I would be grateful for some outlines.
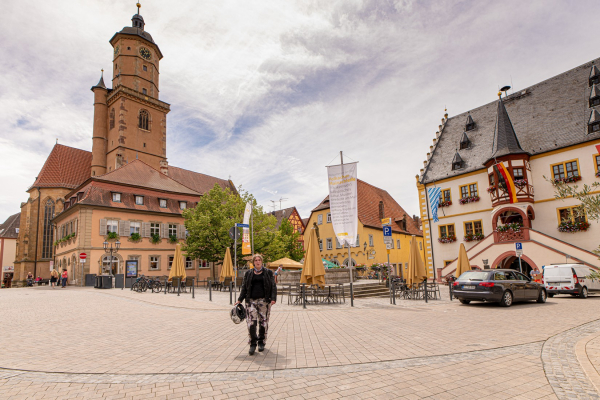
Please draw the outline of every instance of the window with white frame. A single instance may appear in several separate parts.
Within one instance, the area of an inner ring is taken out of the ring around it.
[[[150,235],[152,236],[156,235],[160,235],[160,224],[158,223],[151,223],[150,226]]]
[[[326,241],[327,250],[332,250],[333,246],[332,245],[332,240],[331,238],[327,238]]]
[[[159,263],[160,257],[158,256],[150,256],[149,259],[149,270],[158,270],[160,269],[160,265]]]
[[[136,195],[135,198],[135,204],[138,205],[143,205],[144,203],[144,198],[145,197],[141,196]]]
[[[181,210],[185,210],[187,207],[187,202],[183,201],[180,201],[179,204],[179,206]]]
[[[327,220],[326,218],[327,223],[331,223],[331,213],[327,213]]]
[[[118,220],[107,220],[107,233],[114,232],[114,233],[118,233]]]
[[[162,208],[167,208],[167,200],[165,199],[159,199],[159,207]]]
[[[176,237],[177,235],[177,225],[175,224],[169,224],[168,227],[168,233],[169,237],[174,236]]]
[[[318,216],[318,222],[317,220],[318,225],[321,225],[323,222],[323,215],[321,214],[319,215]]]
[[[185,262],[185,268],[188,269],[193,269],[193,259],[190,257],[186,257]]]
[[[374,246],[373,235],[369,234],[369,246]]]
[[[140,222],[130,222],[130,235],[135,233],[140,234],[141,224]]]
[[[115,202],[121,202],[121,193],[117,193],[113,192],[112,195],[112,201]]]

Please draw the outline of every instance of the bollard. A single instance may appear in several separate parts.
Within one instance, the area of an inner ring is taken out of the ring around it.
[[[208,280],[209,288],[209,301],[212,301],[212,280]]]
[[[390,304],[393,304],[393,281],[392,281],[389,286],[389,296]]]
[[[354,301],[353,288],[353,284],[354,283],[350,282],[350,293],[351,303],[351,307],[354,307]]]
[[[194,285],[195,287],[194,282],[195,284],[194,279],[195,278],[192,278],[192,298],[195,299],[195,294]]]
[[[232,298],[233,293],[232,290],[232,283],[231,281],[229,286],[230,300],[230,305],[234,304],[233,303]]]
[[[450,299],[452,302],[453,298],[453,281],[449,281],[449,293]]]
[[[167,288],[168,278],[165,278],[165,296],[167,293]]]
[[[393,283],[392,281],[393,297],[393,304],[396,305],[396,299],[395,284],[396,286],[395,280]]]
[[[301,294],[302,298],[303,308],[306,309],[306,305],[305,290],[305,285],[303,284],[301,288]]]
[[[182,284],[181,277],[178,282],[178,294],[176,295],[180,296],[181,282]]]
[[[427,278],[425,278],[424,283],[425,286],[424,289],[425,302],[428,303],[428,291]]]

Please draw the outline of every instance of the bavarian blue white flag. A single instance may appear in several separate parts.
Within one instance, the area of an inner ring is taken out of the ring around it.
[[[434,222],[439,222],[438,213],[438,207],[440,199],[441,188],[437,187],[433,187],[435,188],[429,188],[428,191],[429,202]]]

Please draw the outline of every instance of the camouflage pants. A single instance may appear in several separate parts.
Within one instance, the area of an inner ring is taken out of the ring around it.
[[[249,333],[249,345],[255,345],[258,343],[266,344],[267,335],[268,331],[268,327],[271,304],[266,301],[266,299],[248,299],[246,304],[248,333]]]

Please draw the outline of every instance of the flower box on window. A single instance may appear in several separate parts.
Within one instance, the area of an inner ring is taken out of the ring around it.
[[[590,225],[588,222],[582,221],[580,222],[562,221],[558,227],[559,232],[565,232],[572,233],[582,231],[587,231]]]
[[[480,198],[479,196],[469,196],[471,197],[467,197],[459,199],[460,204],[463,205],[469,203],[477,202],[481,199]]]
[[[475,241],[479,241],[484,239],[484,235],[481,233],[477,233],[473,234],[468,234],[464,237],[464,241],[467,242]]]
[[[526,179],[518,179],[514,181],[515,188],[516,187],[521,188],[526,186],[528,183]]]
[[[503,225],[498,225],[496,229],[497,232],[506,232],[508,231],[519,232],[523,225],[519,223],[511,223]]]
[[[455,235],[448,236],[444,235],[437,239],[441,243],[451,243],[456,241],[457,240]]]
[[[490,193],[491,193],[496,190],[496,187],[495,186],[491,186],[487,188],[487,192]]]
[[[554,184],[563,183],[569,183],[576,182],[582,179],[581,176],[577,175],[572,175],[574,176],[570,176],[563,178],[557,178],[552,181]]]
[[[600,178],[600,168],[599,170],[596,174],[595,176],[599,178]]]
[[[438,205],[438,207],[447,207],[451,205],[452,205],[452,201],[450,200],[446,201],[440,201]]]

